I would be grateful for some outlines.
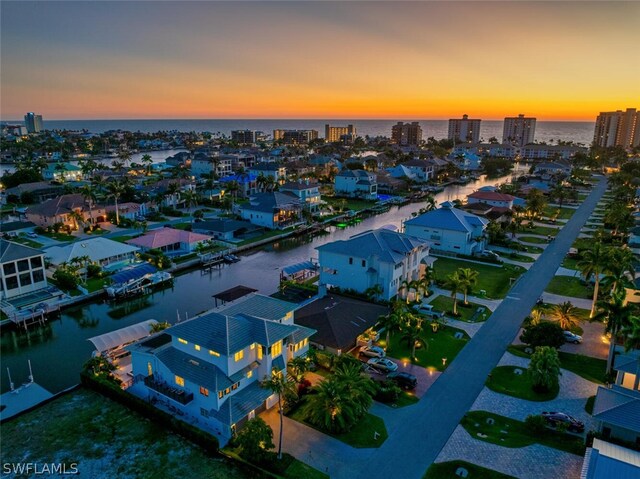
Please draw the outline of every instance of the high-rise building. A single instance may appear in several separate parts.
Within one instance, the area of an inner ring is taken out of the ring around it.
[[[522,114],[519,114],[518,117],[506,117],[504,120],[503,139],[503,143],[508,143],[517,146],[524,146],[534,142],[536,122],[536,118],[526,117]]]
[[[28,133],[39,133],[43,128],[43,123],[41,115],[37,115],[32,112],[28,112],[24,117],[26,127]]]
[[[607,147],[621,146],[627,148],[640,146],[640,113],[634,108],[628,108],[626,111],[618,110],[614,112],[602,112],[597,116],[593,142],[594,146]]]
[[[461,119],[450,119],[448,127],[448,138],[455,141],[457,143],[478,143],[480,138],[480,129],[481,119],[469,119],[465,113]]]
[[[422,129],[418,122],[407,123],[399,122],[397,124],[392,126],[392,142],[401,146],[419,145],[422,140]]]
[[[342,141],[346,143],[351,143],[356,137],[356,129],[354,125],[340,126],[331,126],[327,123],[325,126],[325,140],[330,143]]]
[[[261,132],[253,130],[232,130],[231,133],[231,139],[236,142],[240,144],[254,144],[257,142]]]
[[[273,137],[275,141],[282,140],[286,144],[290,144],[294,145],[299,144],[307,144],[313,140],[318,138],[318,130],[297,130],[275,129],[273,133]]]

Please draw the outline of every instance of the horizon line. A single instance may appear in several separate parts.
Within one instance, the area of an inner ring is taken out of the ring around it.
[[[439,121],[460,120],[463,118],[412,118],[400,120],[397,118],[352,118],[348,117],[340,118],[334,118],[322,117],[318,118],[300,117],[275,117],[271,118],[263,117],[252,117],[204,118],[175,117],[173,118],[47,118],[43,116],[43,122],[50,121],[180,121],[184,120],[197,121],[330,121],[334,120],[341,121],[400,121],[404,122],[419,121]],[[574,123],[578,122],[591,123],[596,122],[595,118],[591,120],[581,119],[543,119],[533,116],[524,116],[527,118],[534,118],[538,121],[549,122],[570,122]],[[511,116],[499,118],[477,118],[469,116],[470,120],[478,119],[482,121],[504,121],[505,118],[512,118],[517,116]],[[23,122],[24,118],[20,119],[0,119],[0,122]]]

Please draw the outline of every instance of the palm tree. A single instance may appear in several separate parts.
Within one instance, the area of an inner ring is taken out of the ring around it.
[[[372,300],[380,296],[383,292],[383,288],[380,284],[376,284],[364,290],[364,294],[368,297],[368,299]]]
[[[330,376],[329,378],[321,382],[313,388],[314,394],[309,395],[303,410],[305,415],[310,422],[329,432],[336,433],[347,431],[353,425],[356,420],[358,407],[352,402],[349,391],[343,381],[336,380],[334,376]]]
[[[376,388],[371,378],[363,373],[361,365],[358,361],[353,362],[346,362],[339,365],[335,370],[333,375],[334,379],[340,383],[344,383],[344,386],[355,406],[356,412],[356,416],[360,417],[364,415],[372,404],[372,396],[375,394]]]
[[[596,303],[598,298],[598,294],[600,282],[600,274],[604,271],[607,266],[608,260],[608,253],[606,247],[600,242],[595,242],[591,248],[583,252],[582,258],[577,265],[585,279],[588,280],[593,276],[595,281],[590,318],[593,318],[596,312]]]
[[[129,162],[131,158],[131,154],[129,150],[125,147],[123,147],[119,150],[118,155],[119,159],[121,160],[124,167],[127,167]]]
[[[401,330],[403,334],[402,339],[407,340],[408,345],[411,349],[411,358],[414,359],[415,357],[416,342],[420,338],[422,331],[422,320],[418,317],[407,313],[406,318],[406,322],[402,325]]]
[[[614,295],[607,301],[601,301],[597,303],[600,310],[597,314],[593,316],[592,320],[603,321],[605,324],[605,332],[611,335],[609,351],[607,361],[607,373],[611,372],[615,350],[616,343],[621,331],[629,327],[631,323],[631,319],[634,311],[633,305],[625,304],[624,295]]]
[[[310,361],[306,357],[302,356],[298,356],[291,359],[287,364],[288,370],[290,375],[295,383],[299,384],[304,381],[305,373],[310,370]]]
[[[116,221],[116,225],[119,225],[119,214],[118,201],[124,192],[125,191],[125,187],[123,183],[118,181],[111,181],[107,186],[108,196],[114,198],[115,203]]]
[[[557,183],[550,192],[549,196],[554,199],[558,200],[559,207],[562,208],[564,200],[568,198],[568,191],[561,183]]]
[[[386,348],[389,348],[391,333],[399,330],[400,326],[403,321],[403,315],[402,311],[397,311],[391,313],[387,315],[382,315],[378,317],[378,322],[380,326],[384,328],[386,333],[386,343],[385,341]]]
[[[94,224],[93,211],[93,205],[96,200],[96,196],[94,191],[91,186],[86,185],[81,188],[80,192],[88,204],[89,210],[90,219],[90,224],[92,225]]]
[[[479,272],[470,268],[458,268],[457,273],[458,277],[462,284],[461,284],[464,295],[464,304],[467,305],[468,303],[468,293],[471,288],[476,285],[479,277]]]
[[[533,385],[533,389],[540,392],[545,392],[554,389],[558,385],[560,373],[560,362],[557,350],[553,347],[545,346],[542,347],[537,347],[531,357],[527,373],[529,374]]]
[[[266,179],[265,175],[261,172],[256,179],[256,183],[260,191],[265,191]]]
[[[553,305],[548,312],[548,316],[552,321],[557,321],[560,327],[565,330],[570,330],[579,324],[581,318],[579,317],[577,309],[572,303],[567,301],[560,304]]]
[[[177,182],[170,182],[167,188],[166,193],[167,196],[171,197],[172,201],[173,208],[176,209],[177,207],[177,203],[178,195],[181,189],[179,183]]]
[[[84,224],[85,221],[83,216],[79,211],[73,210],[68,214],[68,218],[73,221],[74,226],[73,230],[78,230],[80,226],[80,225]]]
[[[263,387],[270,389],[273,393],[278,395],[278,406],[280,418],[280,427],[278,449],[278,459],[282,459],[282,449],[283,427],[283,415],[284,413],[282,405],[282,399],[285,394],[290,393],[295,393],[293,385],[286,376],[286,371],[283,372],[273,369],[270,378],[265,378],[262,384]]]
[[[188,209],[188,211],[191,217],[191,223],[193,224],[194,219],[192,213],[192,207],[198,204],[199,195],[196,191],[192,190],[186,190],[180,194],[181,197],[186,204]]]
[[[410,287],[411,282],[405,279],[400,284],[400,290],[402,290],[404,298],[408,304],[408,293],[411,286]]]
[[[635,276],[634,262],[635,260],[633,253],[629,248],[624,247],[622,248],[612,248],[609,252],[609,260],[607,263],[607,269],[608,273],[602,280],[602,285],[610,289],[612,294],[618,294],[623,292],[626,287],[632,286],[632,281]]]
[[[451,290],[451,297],[453,300],[453,315],[456,316],[458,315],[457,310],[457,294],[463,290],[464,284],[463,280],[461,280],[458,274],[458,270],[448,276],[446,280],[445,287]]]
[[[170,327],[171,326],[168,322],[164,321],[166,322],[159,322],[151,324],[150,330],[150,334],[153,334],[164,330]]]
[[[151,155],[147,154],[146,154],[142,156],[141,161],[145,168],[145,174],[146,176],[150,176],[153,162]]]

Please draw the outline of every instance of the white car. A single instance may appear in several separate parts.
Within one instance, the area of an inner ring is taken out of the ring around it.
[[[579,344],[582,342],[582,336],[573,333],[573,332],[565,330],[564,332],[563,330],[564,337],[566,342],[570,343]]]
[[[368,357],[378,358],[382,358],[386,356],[386,355],[385,351],[381,348],[377,346],[363,346],[360,350],[360,354],[361,354]]]
[[[390,372],[396,371],[398,369],[398,365],[392,361],[386,358],[371,358],[366,362],[371,366],[377,369]]]

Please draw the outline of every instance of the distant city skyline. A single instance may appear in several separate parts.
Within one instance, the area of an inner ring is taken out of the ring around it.
[[[636,23],[640,15],[640,3],[628,2],[125,2],[24,2],[0,3],[2,63],[0,71],[0,113],[3,120],[18,120],[28,111],[37,111],[45,120],[120,119],[392,119],[400,121],[461,118],[466,112],[471,119],[500,120],[524,112],[540,120],[594,121],[600,111],[612,111],[637,104],[640,65],[633,61],[640,38]]]

